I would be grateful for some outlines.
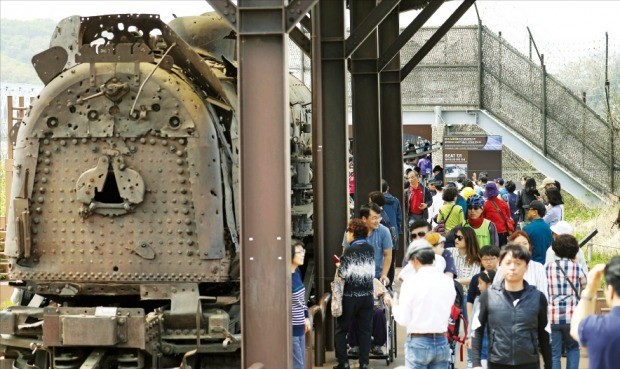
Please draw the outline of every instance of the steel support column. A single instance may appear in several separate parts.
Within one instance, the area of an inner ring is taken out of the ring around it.
[[[291,300],[290,261],[291,256],[289,244],[291,235],[290,222],[290,142],[287,50],[286,13],[285,0],[268,0],[262,1],[238,0],[238,49],[239,69],[238,88],[239,92],[241,195],[241,262],[242,334],[242,367],[246,368],[255,363],[261,363],[267,368],[291,367],[291,323],[290,314]]]
[[[355,163],[355,209],[357,213],[360,205],[368,202],[368,192],[380,189],[381,171],[381,136],[379,110],[379,90],[377,66],[377,31],[374,30],[354,53],[351,59],[351,76],[353,131],[353,152]],[[356,29],[375,8],[376,0],[357,0],[350,3],[351,28]]]
[[[346,100],[344,44],[345,36],[345,6],[343,0],[320,0],[318,5],[312,10],[312,54],[313,130],[314,191],[315,213],[314,220],[317,264],[319,265],[317,286],[320,297],[324,291],[329,291],[329,283],[334,278],[335,267],[331,259],[332,254],[340,254],[340,246],[348,218],[348,193]],[[328,330],[326,343],[328,348],[333,349],[333,334]]]
[[[370,34],[376,30],[379,25],[399,4],[400,0],[383,0],[368,14],[366,16],[362,22],[353,30],[345,42],[345,53],[346,57],[350,57],[353,52],[357,49]]]
[[[389,184],[391,193],[402,201],[403,190],[403,157],[402,146],[403,138],[401,103],[400,62],[400,56],[398,52],[391,60],[380,74],[380,101],[381,137],[382,176]],[[379,49],[381,56],[399,36],[399,12],[396,8],[385,19],[379,27]],[[401,251],[405,237],[400,236]],[[400,230],[404,230],[405,222],[400,225]],[[393,263],[397,257],[393,255]]]

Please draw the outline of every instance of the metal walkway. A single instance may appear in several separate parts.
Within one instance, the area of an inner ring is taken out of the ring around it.
[[[620,155],[618,134],[606,122],[555,78],[547,74],[544,67],[536,64],[486,27],[453,27],[402,84],[403,113],[413,119],[402,123],[432,124],[438,121],[444,124],[475,124],[490,134],[502,134],[505,145],[546,175],[558,179],[567,191],[586,203],[592,204],[620,195],[620,178],[618,170]],[[433,32],[433,28],[424,28],[417,33],[402,53],[414,53]]]

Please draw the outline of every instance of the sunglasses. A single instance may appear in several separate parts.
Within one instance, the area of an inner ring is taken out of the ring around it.
[[[411,239],[416,239],[417,237],[422,238],[426,235],[426,232],[418,232],[417,234],[415,233],[411,233],[410,235]]]
[[[460,235],[456,235],[455,238],[457,240],[462,241],[464,238],[464,236]]]
[[[467,208],[469,209],[467,210],[478,210],[482,209],[481,207],[477,206],[472,206]]]

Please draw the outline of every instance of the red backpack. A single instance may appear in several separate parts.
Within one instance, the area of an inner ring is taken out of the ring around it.
[[[462,311],[459,306],[460,306],[460,301],[459,294],[457,288],[457,297],[455,302],[452,306],[448,325],[447,330],[447,338],[449,343],[456,342],[461,343],[460,354],[460,359],[462,362],[464,357],[463,348],[467,337],[468,327],[468,323],[464,316]],[[459,337],[459,330],[461,320],[464,325],[464,332],[465,332],[463,337]]]

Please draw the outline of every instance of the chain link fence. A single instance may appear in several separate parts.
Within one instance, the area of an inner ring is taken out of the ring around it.
[[[411,111],[428,111],[439,105],[445,110],[485,109],[498,118],[507,126],[542,152],[550,159],[602,194],[620,195],[620,172],[612,170],[612,163],[620,163],[620,135],[612,131],[610,125],[554,77],[547,74],[544,69],[485,27],[453,27],[402,83],[403,109]],[[401,52],[401,59],[404,65],[437,29],[425,28],[419,31]]]

